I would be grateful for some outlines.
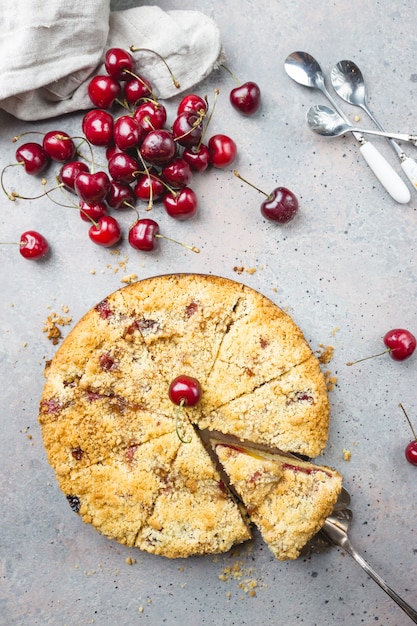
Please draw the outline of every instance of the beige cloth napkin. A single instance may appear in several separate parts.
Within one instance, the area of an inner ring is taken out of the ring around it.
[[[0,107],[21,120],[40,120],[93,107],[86,92],[89,78],[96,73],[105,73],[103,60],[106,50],[111,47],[128,48],[133,45],[154,50],[164,57],[180,84],[180,91],[175,87],[165,66],[157,56],[147,53],[136,52],[137,71],[151,82],[158,98],[166,99],[197,84],[211,72],[222,55],[222,50],[219,30],[212,20],[199,11],[164,11],[156,6],[144,6],[110,13],[109,0],[95,0],[91,2],[84,0],[16,0],[0,3]]]

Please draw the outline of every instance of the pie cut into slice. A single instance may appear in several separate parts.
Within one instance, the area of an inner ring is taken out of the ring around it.
[[[328,467],[315,465],[292,457],[221,443],[214,441],[213,447],[224,469],[228,475],[232,486],[245,505],[252,521],[258,528],[264,540],[275,557],[280,560],[294,559],[298,557],[302,548],[322,527],[326,518],[332,511],[342,487],[342,477],[338,472]]]

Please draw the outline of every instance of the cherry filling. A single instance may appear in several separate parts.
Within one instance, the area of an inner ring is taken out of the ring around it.
[[[116,369],[117,369],[117,365],[112,357],[107,353],[102,353],[99,358],[99,364],[102,370],[108,371],[112,371]]]
[[[198,303],[197,303],[193,301],[191,303],[186,306],[185,311],[186,317],[189,318],[195,313],[196,313],[199,307]]]
[[[74,459],[79,460],[77,461],[81,460],[84,454],[84,451],[78,446],[71,451],[71,453]]]
[[[108,319],[114,313],[112,309],[111,309],[107,300],[108,299],[104,299],[104,300],[97,304],[95,308],[95,309],[103,319]]]

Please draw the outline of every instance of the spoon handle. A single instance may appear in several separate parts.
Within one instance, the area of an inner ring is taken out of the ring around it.
[[[411,195],[405,183],[377,149],[369,142],[365,142],[360,147],[360,151],[363,157],[375,175],[394,200],[401,204],[405,204],[410,201]]]
[[[417,162],[410,157],[406,157],[401,160],[401,166],[404,172],[412,184],[415,190],[417,187]]]

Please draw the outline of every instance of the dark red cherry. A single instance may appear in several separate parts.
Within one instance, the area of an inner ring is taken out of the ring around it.
[[[48,156],[54,161],[63,162],[71,160],[74,158],[76,151],[75,145],[71,137],[66,132],[55,130],[46,133],[43,139],[43,147]]]
[[[70,161],[62,165],[57,177],[59,182],[61,182],[68,190],[74,191],[75,179],[80,173],[85,172],[83,173],[89,172],[89,168],[87,164],[81,161]]]
[[[237,147],[234,141],[229,137],[223,134],[218,134],[211,137],[208,143],[208,147],[210,155],[210,162],[212,166],[222,169],[231,165],[235,160],[237,153]]]
[[[106,247],[111,247],[119,242],[121,238],[121,229],[119,224],[116,219],[111,216],[107,215],[100,218],[97,223],[92,225],[89,230],[89,236],[92,241],[97,244]]]
[[[74,189],[79,197],[86,202],[91,203],[96,203],[104,200],[110,188],[110,181],[108,175],[103,170],[95,173],[82,172],[75,178]]]
[[[145,161],[152,165],[164,165],[171,161],[175,155],[176,151],[176,145],[170,132],[163,129],[157,129],[159,130],[150,131],[145,137],[140,147],[140,153]]]
[[[130,79],[131,75],[135,70],[135,61],[130,52],[120,48],[111,48],[106,51],[104,60],[107,73],[117,81]]]
[[[157,102],[151,101],[139,105],[133,115],[134,118],[144,130],[149,131],[163,128],[167,118],[167,112],[164,106]]]
[[[155,170],[150,170],[148,174],[141,174],[137,179],[134,191],[136,198],[142,201],[148,201],[152,200],[155,201],[163,197],[167,190],[165,185],[157,175]]]
[[[198,202],[197,197],[193,190],[189,187],[185,187],[178,191],[165,193],[163,200],[165,209],[168,214],[172,217],[179,220],[185,220],[191,218],[196,214],[198,207]]]
[[[96,107],[106,109],[111,108],[115,101],[119,96],[121,92],[121,87],[118,81],[110,76],[104,75],[97,75],[91,79],[88,85],[88,94],[92,102]]]
[[[207,100],[196,94],[192,93],[184,96],[180,102],[177,109],[177,115],[178,115],[184,112],[189,111],[196,113],[206,112],[208,108]]]
[[[205,144],[201,144],[200,146],[194,147],[184,149],[182,153],[182,157],[190,166],[193,171],[201,173],[206,170],[210,163],[210,153],[208,148]]]
[[[108,160],[108,170],[111,177],[117,182],[129,184],[135,180],[139,174],[141,169],[137,160],[133,157],[123,152],[117,152]]]
[[[152,95],[152,87],[150,83],[145,79],[141,75],[136,77],[131,79],[125,83],[124,87],[124,91],[125,97],[128,103],[132,106],[137,106],[141,99],[148,98]]]
[[[88,203],[80,200],[80,216],[83,221],[90,222],[98,222],[99,219],[107,214],[107,209],[106,204],[102,202],[96,203]]]
[[[405,329],[392,329],[385,334],[383,341],[389,352],[391,358],[397,361],[401,361],[405,360],[411,356],[415,350],[416,346],[416,338],[411,332]]]
[[[153,251],[157,246],[158,240],[156,236],[159,234],[159,225],[154,220],[147,218],[137,220],[130,228],[128,235],[128,241],[133,248],[143,251]]]
[[[295,216],[298,210],[298,201],[295,195],[288,189],[284,187],[278,187],[272,191],[272,192],[268,197],[261,205],[261,214],[267,219],[278,222],[282,224],[291,221]]]
[[[251,81],[245,83],[238,86],[231,90],[229,98],[233,107],[242,114],[246,116],[251,116],[258,110],[261,100],[261,94],[259,86],[255,83]]]
[[[19,252],[25,259],[34,260],[40,259],[46,256],[49,251],[49,245],[45,237],[37,231],[31,230],[22,233],[20,239],[19,246]]]
[[[168,393],[171,401],[176,405],[191,406],[195,406],[200,401],[202,392],[200,383],[197,378],[185,375],[180,375],[173,380],[170,384]]]
[[[407,460],[407,461],[413,465],[417,465],[417,440],[413,440],[406,446],[405,451],[405,456]]]
[[[162,168],[161,174],[163,178],[168,184],[170,186],[174,188],[181,188],[189,185],[192,179],[192,171],[188,162],[184,158],[178,157]]]
[[[192,111],[185,111],[177,116],[172,125],[172,132],[174,140],[181,145],[185,147],[197,146],[201,140],[203,129],[202,121],[200,115]]]
[[[41,145],[35,142],[28,142],[18,147],[15,154],[16,159],[18,163],[22,164],[26,172],[31,175],[36,175],[42,172],[50,162],[49,156]]]
[[[146,133],[144,130],[134,118],[128,115],[123,115],[115,121],[114,125],[113,134],[114,141],[117,147],[124,151],[130,150],[139,146]]]
[[[115,209],[119,209],[123,208],[128,207],[134,204],[135,198],[134,193],[130,185],[112,180],[110,184],[110,188],[107,194],[106,198],[106,202],[108,206]]]
[[[82,120],[82,131],[87,139],[92,145],[99,146],[108,146],[112,144],[113,138],[113,118],[110,113],[101,109],[94,109],[85,114]]]

